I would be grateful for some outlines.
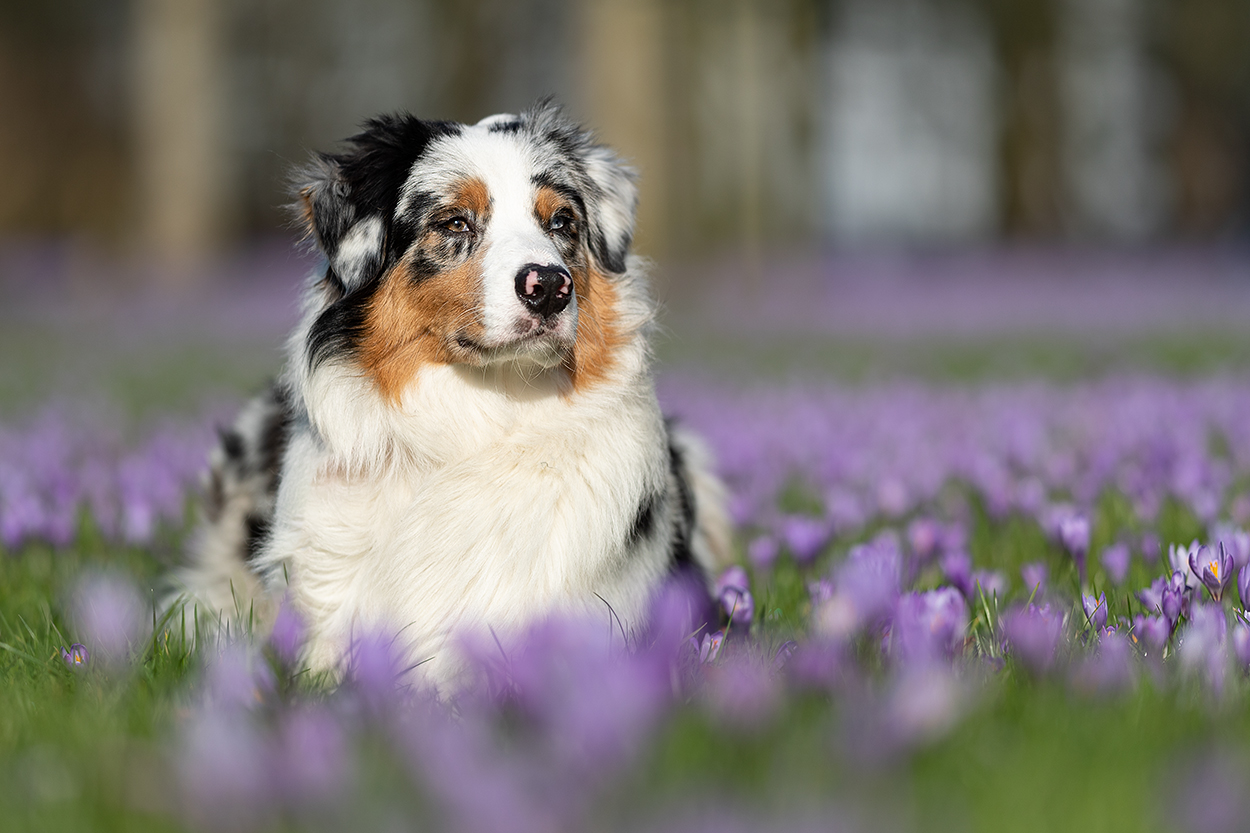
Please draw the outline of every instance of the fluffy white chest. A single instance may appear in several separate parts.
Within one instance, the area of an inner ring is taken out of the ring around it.
[[[570,398],[532,390],[519,396],[449,369],[426,381],[388,421],[390,464],[353,471],[337,463],[331,431],[296,435],[279,494],[278,526],[264,559],[272,575],[284,575],[311,620],[313,665],[331,665],[359,632],[377,627],[401,634],[400,643],[413,662],[432,660],[426,673],[438,679],[452,670],[446,639],[455,632],[485,623],[504,629],[553,611],[582,608],[636,622],[650,589],[667,568],[664,541],[632,547],[626,544],[640,503],[664,488],[667,462],[664,428],[654,396],[645,387],[605,400]],[[359,427],[352,440],[359,447]]]

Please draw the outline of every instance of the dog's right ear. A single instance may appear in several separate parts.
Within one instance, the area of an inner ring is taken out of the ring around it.
[[[404,253],[406,235],[394,234],[394,216],[399,197],[414,165],[434,138],[458,132],[460,126],[449,122],[426,122],[406,114],[380,116],[367,122],[363,131],[347,140],[348,150],[340,154],[315,154],[312,163],[296,172],[297,215],[308,237],[312,238],[328,261],[326,279],[345,294],[375,280]]]

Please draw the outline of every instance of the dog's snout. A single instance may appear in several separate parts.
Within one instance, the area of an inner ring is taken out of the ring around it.
[[[569,272],[560,266],[528,264],[519,271],[516,278],[516,292],[528,310],[544,318],[555,316],[567,307],[573,295],[573,285]]]

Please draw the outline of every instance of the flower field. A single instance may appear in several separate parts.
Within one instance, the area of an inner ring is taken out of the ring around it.
[[[944,374],[849,380],[837,374],[764,374],[733,380],[679,362],[660,374],[664,406],[708,438],[730,490],[741,563],[714,578],[723,628],[709,632],[691,626],[689,589],[675,584],[657,596],[650,626],[605,650],[601,622],[554,620],[486,644],[464,643],[480,684],[443,702],[402,686],[384,635],[361,638],[342,683],[312,677],[300,667],[301,621],[284,608],[272,635],[193,645],[180,619],[156,620],[153,601],[189,527],[205,452],[233,403],[106,417],[69,397],[30,398],[0,420],[0,829],[26,830],[885,831],[1039,830],[1236,831],[1250,814],[1250,374],[1236,359],[1212,371],[1179,373],[1135,365],[1093,374],[1014,374],[953,381]]]

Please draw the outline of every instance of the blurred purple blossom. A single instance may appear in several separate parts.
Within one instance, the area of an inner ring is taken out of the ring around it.
[[[203,709],[193,713],[188,723],[183,726],[177,747],[177,764],[184,811],[198,827],[210,830],[245,830],[260,826],[275,809],[273,799],[275,793],[273,753],[269,738],[247,719],[216,709]]]
[[[1044,596],[1047,588],[1048,568],[1044,562],[1031,562],[1022,566],[1021,573],[1025,590],[1029,595]]]
[[[1116,585],[1122,585],[1127,578],[1131,561],[1131,555],[1128,545],[1122,542],[1117,542],[1103,549],[1100,559],[1102,565],[1112,583]]]
[[[1062,616],[1047,605],[1041,606],[1030,605],[1011,609],[1002,616],[1002,630],[1012,654],[1018,657],[1023,664],[1034,673],[1043,673],[1049,670],[1054,663],[1062,632]]]
[[[1250,534],[1243,529],[1229,524],[1217,524],[1212,527],[1210,538],[1210,545],[1224,544],[1226,550],[1233,560],[1235,567],[1239,569],[1250,563]]]
[[[915,518],[909,525],[907,532],[908,543],[914,556],[922,561],[926,561],[935,554],[942,537],[942,529],[938,521],[928,517]]]
[[[1004,599],[1008,587],[1006,578],[1001,572],[990,570],[976,570],[971,577],[972,583],[979,593],[984,595],[988,598]]]
[[[1085,582],[1087,557],[1090,541],[1090,523],[1086,516],[1076,513],[1071,513],[1059,520],[1057,530],[1060,541],[1076,563],[1082,584]]]
[[[1200,582],[1197,574],[1191,570],[1191,564],[1192,556],[1196,555],[1201,545],[1196,540],[1187,546],[1173,544],[1169,545],[1168,554],[1168,561],[1173,573],[1180,573],[1186,587],[1191,589],[1199,586]]]
[[[973,578],[970,556],[963,551],[953,551],[944,555],[941,560],[941,567],[947,581],[962,592],[966,598],[972,599],[975,589]]]
[[[899,656],[914,665],[947,660],[962,653],[969,612],[963,596],[952,587],[943,587],[922,593],[907,593],[899,599],[892,628],[892,639]]]
[[[1117,632],[1112,631],[1103,634],[1093,652],[1077,663],[1072,672],[1072,682],[1075,687],[1091,693],[1110,694],[1123,691],[1131,687],[1135,678],[1134,653],[1129,640]]]
[[[791,515],[782,519],[780,533],[782,539],[795,560],[801,563],[807,563],[813,560],[821,551],[829,540],[831,533],[829,526],[826,522],[801,515]]]
[[[274,621],[269,641],[281,663],[289,668],[295,664],[306,639],[307,627],[302,615],[296,610],[291,600],[288,598],[283,600]]]
[[[131,652],[145,635],[145,627],[150,625],[145,604],[131,581],[114,572],[92,572],[80,577],[70,596],[71,618],[78,635],[91,645],[97,657],[113,668],[121,667],[129,660]]]
[[[344,719],[323,707],[312,705],[300,705],[283,714],[277,738],[273,773],[276,785],[285,799],[296,807],[318,807],[332,802],[346,793],[353,774],[350,743]]]
[[[1162,615],[1146,616],[1140,614],[1134,617],[1133,626],[1133,634],[1139,645],[1141,645],[1147,655],[1159,657],[1171,636],[1172,627],[1169,621]]]
[[[1250,669],[1250,625],[1243,621],[1239,621],[1233,626],[1231,639],[1234,655],[1242,671]]]
[[[1179,647],[1178,652],[1182,668],[1204,679],[1213,692],[1222,693],[1228,662],[1226,639],[1227,624],[1222,608],[1209,604],[1195,604],[1192,609],[1189,625],[1178,632]]]
[[[770,535],[761,535],[753,539],[747,547],[747,555],[752,565],[759,569],[767,569],[772,567],[778,558],[780,551],[780,546],[776,538]]]
[[[783,694],[779,681],[768,666],[757,658],[739,652],[708,671],[707,694],[713,713],[726,722],[737,727],[747,729],[761,728],[781,705]]]
[[[213,708],[224,711],[246,711],[258,708],[275,686],[272,672],[255,647],[243,640],[234,640],[213,647],[206,651],[205,670],[206,683],[204,692]]]

